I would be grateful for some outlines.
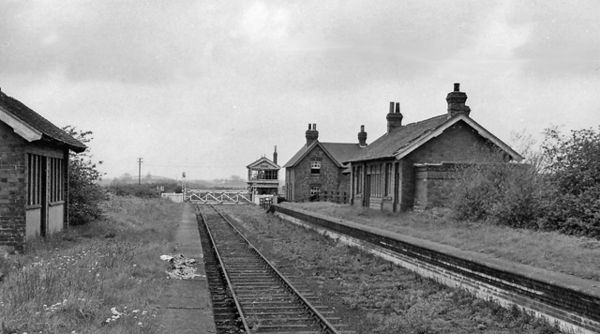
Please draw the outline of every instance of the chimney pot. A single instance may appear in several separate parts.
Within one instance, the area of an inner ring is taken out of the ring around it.
[[[400,104],[399,102],[393,103],[395,102],[390,102],[390,110],[386,117],[387,123],[387,132],[390,133],[393,129],[401,127],[403,115],[400,112]],[[395,112],[394,109],[394,105],[395,107]]]
[[[367,134],[364,130],[364,125],[361,125],[360,130],[361,131],[358,134],[359,147],[363,147],[367,146],[367,141],[366,143],[367,138]]]
[[[467,94],[460,91],[460,83],[454,83],[454,90],[447,95],[446,100],[448,104],[448,118],[453,117],[457,115],[464,114],[468,116],[470,112],[470,109],[465,103],[467,99]]]
[[[316,123],[309,123],[309,125],[308,130],[305,132],[306,142],[307,140],[306,145],[309,146],[310,144],[318,139],[318,132],[316,129]]]

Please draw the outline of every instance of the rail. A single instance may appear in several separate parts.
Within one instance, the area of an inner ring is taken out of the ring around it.
[[[222,269],[222,273],[227,283],[228,287],[236,306],[236,309],[239,315],[246,333],[251,333],[243,311],[233,287],[230,277],[225,269],[225,265],[220,253],[218,249],[213,235],[207,223],[207,219],[202,212],[199,212],[202,218],[203,224],[204,224],[211,244],[213,249],[214,249],[215,255],[218,260],[219,264]]]
[[[340,334],[328,320],[312,305],[308,299],[304,297],[280,271],[257,249],[252,244],[234,225],[227,216],[218,210],[213,205],[209,205],[226,223],[247,246],[247,249],[251,251],[258,258],[267,265],[266,267],[282,285],[282,287],[294,296],[294,297],[308,313],[312,319],[316,322],[323,333],[336,334]],[[249,326],[242,306],[235,292],[234,286],[230,280],[227,267],[220,254],[205,216],[201,216],[210,237],[211,243],[214,248],[231,293],[247,333],[253,333]]]

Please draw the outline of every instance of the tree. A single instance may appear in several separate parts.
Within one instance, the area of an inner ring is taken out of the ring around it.
[[[546,138],[542,146],[543,153],[546,159],[545,171],[554,191],[552,195],[553,201],[550,212],[548,212],[547,223],[553,227],[568,233],[584,234],[596,237],[600,237],[600,126],[597,130],[589,129],[572,130],[569,135],[563,135],[555,128],[545,130]]]
[[[78,154],[71,152],[69,162],[69,213],[71,225],[79,225],[88,223],[100,217],[102,213],[100,206],[100,202],[104,199],[104,192],[98,182],[101,178],[101,174],[97,169],[97,165],[101,165],[101,161],[94,163],[92,160],[92,156],[87,149],[86,151]],[[62,129],[83,143],[86,144],[92,141],[92,131],[81,131],[72,126],[67,126]]]

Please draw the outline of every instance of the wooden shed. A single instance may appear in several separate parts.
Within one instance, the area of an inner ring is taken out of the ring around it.
[[[84,152],[86,146],[19,101],[0,91],[0,246],[21,250],[26,240],[56,232],[66,227],[68,223],[68,169],[69,151]]]

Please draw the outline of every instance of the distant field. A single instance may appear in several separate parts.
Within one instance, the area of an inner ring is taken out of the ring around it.
[[[600,281],[600,241],[590,238],[569,236],[554,232],[540,232],[481,223],[458,221],[450,217],[448,210],[431,210],[423,212],[387,213],[369,209],[359,208],[327,202],[286,203],[286,206],[296,207],[407,235],[448,245],[464,250],[479,252],[499,258],[584,278]]]
[[[0,285],[0,333],[159,333],[158,297],[168,282],[165,278],[165,265],[158,257],[173,250],[173,233],[181,215],[181,206],[164,200],[113,196],[104,206],[106,218],[83,226],[73,227],[48,239],[28,243],[25,254],[0,258],[0,271],[6,275]]]

